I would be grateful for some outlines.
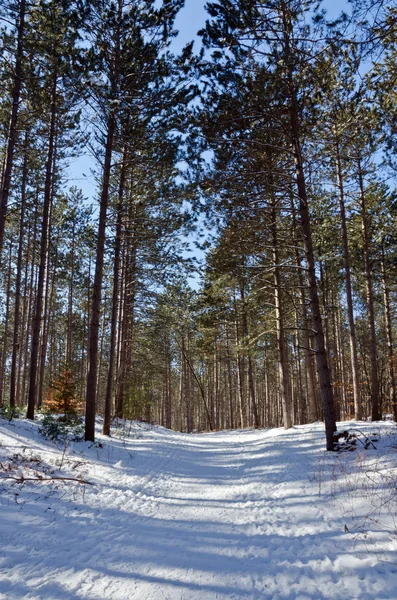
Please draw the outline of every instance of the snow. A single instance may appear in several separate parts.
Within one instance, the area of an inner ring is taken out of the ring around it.
[[[0,600],[28,599],[33,600],[227,600],[397,599],[396,509],[396,426],[390,422],[378,425],[349,423],[342,426],[363,431],[368,435],[379,429],[375,449],[334,454],[325,452],[323,424],[299,426],[292,429],[252,430],[187,435],[143,424],[128,423],[110,439],[99,436],[97,444],[73,443],[65,447],[43,440],[38,431],[38,423],[0,420]]]

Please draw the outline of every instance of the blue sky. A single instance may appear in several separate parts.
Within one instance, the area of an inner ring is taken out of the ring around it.
[[[178,15],[175,28],[179,30],[178,42],[178,46],[182,47],[183,46],[194,38],[198,30],[203,27],[204,24],[207,17],[207,14],[204,8],[207,0],[185,0],[185,5]],[[349,13],[349,6],[347,0],[324,0],[323,6],[327,11],[329,18],[335,18],[344,10]]]

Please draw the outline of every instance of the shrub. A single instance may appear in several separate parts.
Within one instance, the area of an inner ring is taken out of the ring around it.
[[[40,433],[48,439],[55,441],[60,441],[64,442],[69,441],[82,441],[84,438],[84,427],[82,419],[79,415],[60,415],[46,414],[43,419],[40,428]]]
[[[84,430],[81,416],[82,408],[82,404],[76,395],[73,380],[72,373],[69,368],[64,370],[60,377],[51,387],[48,395],[43,404],[44,417],[40,429],[40,433],[47,438],[56,441],[81,441],[83,438]]]
[[[21,418],[23,416],[23,412],[21,408],[17,407],[12,407],[8,404],[6,404],[0,407],[0,418],[3,418],[9,420]]]

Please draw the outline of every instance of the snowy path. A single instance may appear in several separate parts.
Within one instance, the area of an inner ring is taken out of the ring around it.
[[[397,557],[391,554],[392,545],[381,539],[388,562],[381,562],[352,535],[344,531],[345,520],[331,495],[326,492],[322,477],[336,457],[323,452],[324,438],[321,425],[298,427],[287,433],[281,430],[234,432],[186,436],[158,428],[147,430],[134,425],[132,437],[124,442],[120,439],[104,440],[102,448],[77,443],[67,450],[59,475],[83,474],[94,486],[61,485],[57,491],[49,484],[14,484],[0,482],[0,599],[61,600],[168,600],[353,599],[366,600],[397,599]],[[0,462],[25,447],[51,465],[63,454],[38,436],[36,427],[19,421],[13,427],[0,421]]]

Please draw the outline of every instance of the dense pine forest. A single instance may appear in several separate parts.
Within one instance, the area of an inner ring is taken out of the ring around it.
[[[0,10],[0,252],[0,405],[6,414],[22,410],[30,420],[60,397],[72,399],[85,416],[85,440],[93,441],[96,415],[103,417],[103,432],[109,435],[112,418],[140,419],[184,432],[255,427],[279,427],[325,420],[328,450],[333,449],[336,421],[350,418],[379,420],[388,413],[397,418],[395,343],[397,323],[396,68],[397,5],[379,0],[354,0],[336,20],[330,21],[321,3],[314,0],[221,0],[207,3],[208,19],[195,42],[176,52],[175,20],[185,0],[3,0]],[[76,164],[89,154],[97,191],[86,198]]]

